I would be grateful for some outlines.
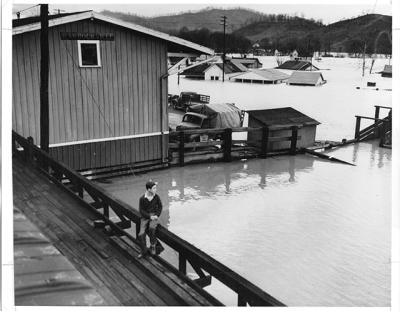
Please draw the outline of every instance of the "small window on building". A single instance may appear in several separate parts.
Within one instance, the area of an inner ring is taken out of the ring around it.
[[[79,40],[78,43],[79,65],[81,67],[100,67],[101,65],[100,52],[100,42],[96,40]]]
[[[219,76],[215,76],[215,80],[219,80]]]
[[[211,76],[211,80],[214,80],[214,76]]]

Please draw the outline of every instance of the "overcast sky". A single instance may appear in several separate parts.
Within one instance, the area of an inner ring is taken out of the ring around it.
[[[200,4],[187,1],[180,3],[176,0],[162,3],[149,3],[150,1],[146,1],[147,4],[141,4],[137,2],[134,4],[118,4],[108,5],[109,1],[99,4],[102,1],[96,1],[95,4],[78,5],[74,4],[50,4],[50,12],[53,13],[58,9],[64,10],[68,12],[78,11],[91,9],[97,11],[107,10],[132,13],[148,17],[190,11],[197,11],[208,7],[227,8],[231,8],[238,7],[247,8],[268,14],[276,14],[281,13],[303,15],[307,18],[322,19],[324,24],[332,23],[342,19],[354,17],[368,13],[375,13],[388,15],[392,15],[391,6],[391,0],[352,0],[346,1],[342,0],[330,1],[324,1],[324,3],[331,3],[322,5],[313,0],[303,1],[281,1],[279,3],[286,2],[286,4],[272,4],[271,1],[260,3],[252,2],[253,4],[247,4],[243,1],[232,1],[228,4],[215,1],[211,4]],[[38,12],[38,8],[34,8],[21,13],[21,17]],[[30,7],[34,4],[26,5],[15,5],[13,11]],[[66,0],[62,3],[68,3]]]

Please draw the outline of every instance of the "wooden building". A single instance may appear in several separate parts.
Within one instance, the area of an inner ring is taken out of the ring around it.
[[[225,61],[225,65],[224,67],[222,63],[217,63],[211,64],[208,68],[204,70],[204,79],[207,80],[220,80],[222,81],[223,76],[223,72],[225,72],[225,79],[229,79],[242,73],[247,71],[247,68],[240,64],[236,64],[230,61],[231,60],[227,60]]]
[[[298,71],[294,71],[290,77],[289,78],[287,82],[288,85],[312,86],[318,86],[326,83],[327,82],[324,78],[321,72],[314,72]]]
[[[290,126],[298,126],[298,136],[302,136],[297,142],[297,148],[312,146],[314,144],[316,135],[316,127],[321,123],[298,111],[291,107],[284,107],[286,108],[281,108],[261,110],[256,110],[246,111],[249,117],[248,122],[248,126],[253,128],[266,126],[270,127],[270,137],[276,137],[291,136]],[[290,141],[271,142],[270,140],[267,147],[269,151],[276,151],[290,148]],[[258,131],[248,133],[248,141],[261,146],[261,133]]]
[[[286,81],[290,76],[275,69],[253,69],[249,71],[238,75],[231,78],[232,81],[237,82],[247,83],[270,84],[277,84]]]
[[[214,54],[212,50],[194,43],[137,25],[101,15],[91,11],[68,14],[60,14],[49,17],[49,128],[50,155],[77,170],[115,167],[129,164],[131,167],[164,165],[168,154],[168,115],[167,110],[168,78],[167,53],[194,54]],[[12,61],[13,107],[12,119],[13,129],[24,137],[32,136],[36,144],[40,144],[40,100],[39,96],[40,66],[40,26],[39,17],[35,17],[13,21],[13,57]]]

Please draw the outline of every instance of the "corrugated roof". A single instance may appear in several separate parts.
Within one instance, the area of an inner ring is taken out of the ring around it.
[[[255,75],[258,76],[260,80],[271,81],[284,80],[289,78],[289,75],[283,73],[278,70],[274,69],[252,69],[249,71],[244,73],[234,77],[236,78],[234,79],[250,79],[254,80],[257,78],[253,76]]]
[[[282,108],[259,110],[255,110],[247,111],[249,116],[261,122],[266,125],[296,125],[300,124],[305,125],[317,125],[321,123],[304,114],[298,111],[291,107],[286,107]]]
[[[313,65],[312,64],[312,63],[308,61],[298,60],[288,60],[276,68],[281,69],[300,70],[305,70],[311,66],[317,70],[319,70],[318,68]]]
[[[201,53],[211,55],[215,54],[213,50],[195,43],[164,33],[138,25],[113,18],[91,11],[85,11],[83,12],[79,12],[63,14],[59,14],[54,18],[50,18],[49,23],[49,27],[52,27],[68,23],[89,19],[96,19],[116,25],[151,36],[167,41],[169,44],[168,48],[178,52],[187,52],[187,51]],[[41,29],[41,24],[36,19],[33,19],[22,22],[25,24],[13,27],[12,35],[16,35],[27,32]],[[186,51],[182,51],[182,47],[186,47]]]
[[[229,61],[226,61],[225,64],[224,69],[226,74],[241,72],[248,70],[243,65],[244,69],[238,68],[240,67],[236,65]],[[223,66],[223,65],[224,64],[220,63],[215,64],[222,70]]]
[[[16,19],[12,20],[12,26],[13,28],[22,26],[36,23],[40,23],[40,16],[32,16],[26,18]],[[73,15],[89,12],[91,12],[91,10],[88,10],[84,11],[68,13],[63,13],[51,15],[48,16],[49,20],[51,20],[59,18],[68,16]]]
[[[287,83],[290,84],[299,84],[312,85],[316,85],[321,77],[324,82],[324,79],[322,75],[322,73],[313,71],[294,71],[290,77],[289,78]]]
[[[244,63],[249,64],[253,63],[257,63],[261,64],[261,63],[258,58],[232,58],[232,60],[235,60],[241,62],[242,64]]]

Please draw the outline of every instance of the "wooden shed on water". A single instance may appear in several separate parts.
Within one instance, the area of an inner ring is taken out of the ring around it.
[[[270,137],[291,136],[291,130],[287,128],[293,126],[298,126],[298,136],[302,137],[297,141],[297,148],[312,146],[314,144],[316,135],[316,127],[320,124],[319,122],[291,107],[282,108],[246,111],[249,117],[248,124],[249,127],[262,127],[266,126],[270,127]],[[290,141],[282,141],[280,142],[269,142],[267,150],[274,151],[290,148]],[[248,133],[248,141],[252,142],[256,145],[261,145],[261,133],[257,131]]]
[[[50,155],[77,170],[117,167],[125,165],[144,166],[164,165],[168,154],[168,115],[167,111],[168,77],[167,59],[168,53],[195,54],[213,54],[213,50],[170,35],[112,18],[90,11],[49,16],[49,129]],[[40,144],[40,98],[39,94],[40,68],[40,17],[13,20],[12,72],[13,96],[12,120],[13,130],[25,137],[32,136],[36,144]]]

